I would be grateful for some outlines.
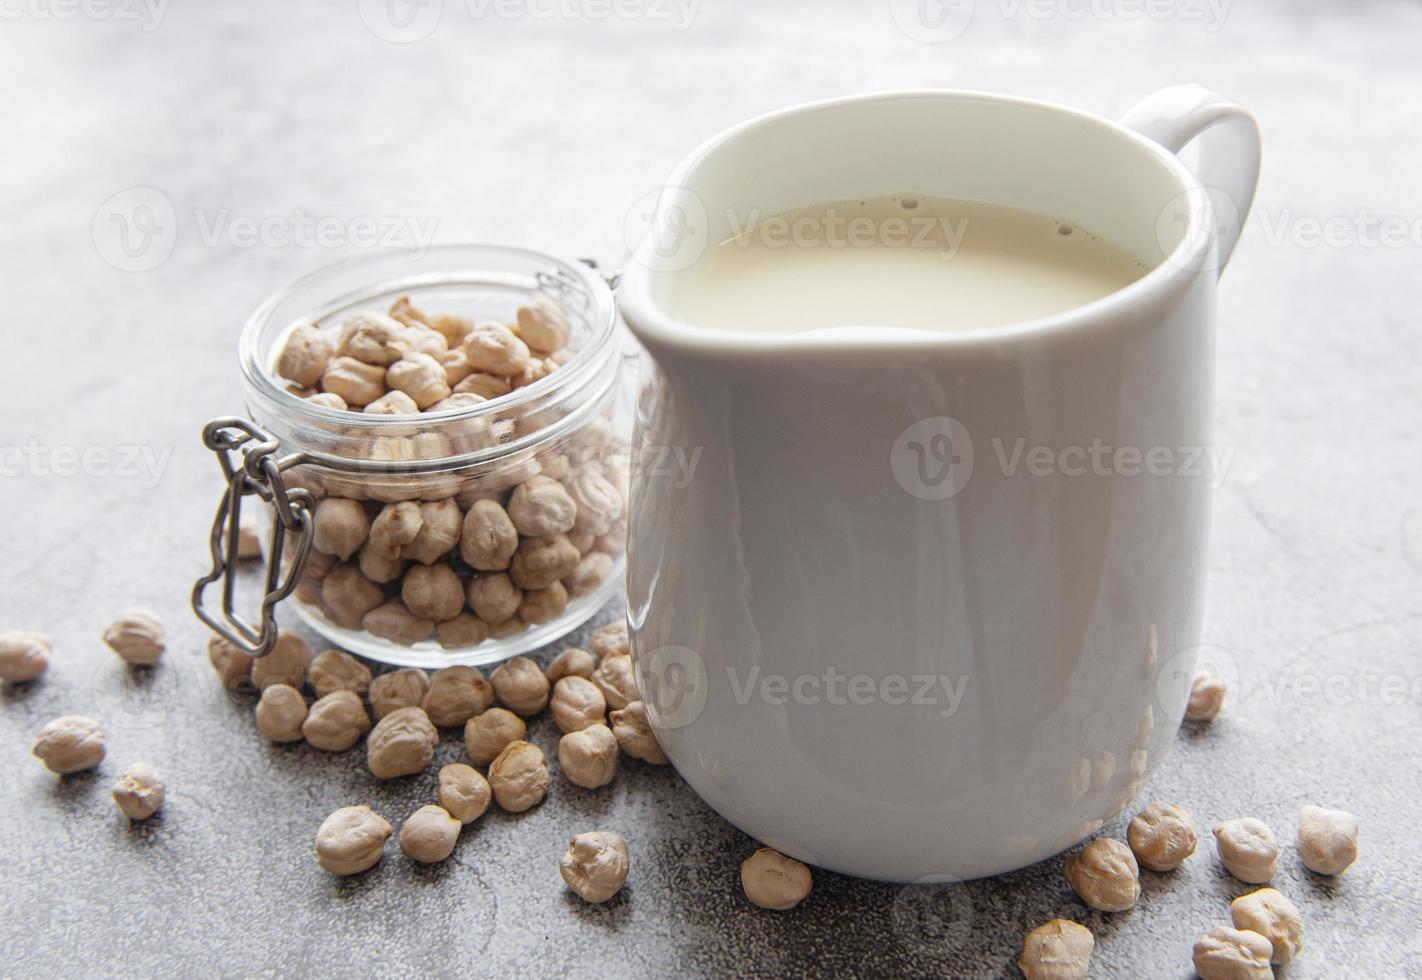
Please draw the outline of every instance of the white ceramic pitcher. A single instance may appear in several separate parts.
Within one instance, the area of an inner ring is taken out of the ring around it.
[[[655,733],[682,775],[715,809],[755,838],[805,861],[849,874],[900,881],[966,879],[1020,868],[1076,844],[1126,807],[1176,736],[1195,667],[1209,526],[1216,283],[1252,199],[1259,163],[1258,129],[1246,111],[1192,85],[1152,95],[1118,123],[1044,103],[974,92],[928,91],[871,95],[802,106],[747,122],[710,140],[679,165],[659,199],[652,227],[679,234],[647,236],[619,288],[621,312],[650,355],[635,451],[628,601],[638,675]],[[1042,213],[1105,235],[1152,265],[1144,278],[1091,304],[1040,320],[966,333],[857,329],[775,334],[718,330],[679,321],[667,303],[675,276],[711,244],[732,237],[738,216],[904,191],[990,201]],[[1198,135],[1199,176],[1175,155]]]

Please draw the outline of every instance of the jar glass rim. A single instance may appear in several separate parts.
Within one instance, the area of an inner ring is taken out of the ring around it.
[[[409,256],[406,248],[381,248],[336,260],[300,277],[268,296],[248,317],[239,340],[239,358],[247,390],[277,412],[320,426],[350,425],[354,414],[373,437],[391,429],[408,429],[415,419],[422,425],[446,425],[517,412],[559,389],[573,390],[600,377],[599,367],[619,355],[613,340],[617,325],[617,313],[611,286],[592,265],[521,246],[494,242],[466,242],[431,245],[421,257],[466,262],[468,275],[490,279],[493,262],[481,266],[479,257],[521,260],[569,275],[586,290],[593,304],[587,315],[591,331],[585,342],[556,371],[521,388],[477,404],[414,416],[353,413],[315,404],[281,386],[267,361],[271,352],[263,350],[263,334],[280,305],[301,291],[318,288],[324,280],[337,280],[365,266],[373,267],[369,286],[332,297],[326,304],[334,311],[350,306],[379,286],[382,293],[460,281],[458,273],[416,273],[392,277],[373,271],[390,260]],[[372,472],[464,466],[516,453],[560,434],[567,426],[555,424],[510,441],[474,451],[434,459],[396,463],[355,459],[302,449],[307,462],[339,469]]]

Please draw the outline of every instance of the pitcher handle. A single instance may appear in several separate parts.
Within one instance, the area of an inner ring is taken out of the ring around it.
[[[1236,245],[1252,204],[1260,170],[1261,144],[1258,124],[1249,112],[1215,92],[1194,84],[1164,88],[1140,101],[1121,118],[1120,123],[1177,154],[1197,137],[1202,138],[1197,176],[1207,195],[1217,241],[1216,266],[1221,274]]]

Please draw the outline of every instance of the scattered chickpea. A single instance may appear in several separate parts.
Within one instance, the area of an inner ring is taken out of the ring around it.
[[[1097,838],[1081,851],[1066,858],[1064,869],[1065,878],[1085,903],[1095,909],[1110,912],[1123,911],[1133,906],[1139,897],[1140,889],[1138,866],[1130,848],[1121,841],[1110,838]]]
[[[1094,936],[1088,928],[1073,921],[1057,918],[1037,927],[1025,935],[1018,965],[1027,980],[1084,980],[1088,975],[1087,970],[1094,947]]]
[[[436,863],[447,859],[453,851],[462,825],[460,821],[451,816],[443,807],[436,805],[424,805],[407,819],[399,834],[399,841],[402,852],[412,860],[422,863]]]
[[[482,323],[475,326],[464,338],[463,347],[469,364],[478,371],[491,373],[503,377],[510,377],[518,374],[526,368],[530,357],[529,347],[505,325],[497,323]]]
[[[611,726],[621,751],[629,756],[654,765],[667,765],[670,761],[650,728],[644,702],[637,700],[629,703],[625,708],[610,713]]]
[[[589,832],[575,835],[560,862],[560,873],[567,886],[581,898],[591,903],[602,903],[611,899],[624,886],[629,870],[629,859],[625,842],[620,835],[609,832]]]
[[[317,655],[309,667],[309,679],[318,699],[337,691],[350,691],[358,695],[366,695],[372,680],[372,673],[370,669],[350,654],[336,649],[328,649]]]
[[[302,324],[292,330],[277,360],[276,371],[280,376],[307,388],[312,387],[320,381],[334,352],[334,345],[329,337],[313,324]]]
[[[473,502],[463,519],[459,544],[461,555],[470,566],[479,571],[499,571],[507,569],[519,543],[517,530],[508,514],[498,502],[486,499]]]
[[[455,666],[436,671],[432,676],[428,690],[421,704],[433,724],[439,727],[464,726],[471,718],[488,710],[494,702],[494,688],[479,669],[468,666]]]
[[[472,767],[462,763],[453,763],[441,767],[438,776],[438,802],[446,811],[463,825],[471,824],[486,812],[491,800],[491,789],[485,777]]]
[[[619,655],[631,655],[628,627],[625,620],[618,620],[598,628],[591,634],[589,649],[600,658]]]
[[[606,711],[606,702],[602,693],[591,681],[579,676],[568,676],[560,679],[554,686],[550,705],[553,718],[560,731],[566,733],[578,731],[603,722]]]
[[[1273,947],[1269,940],[1256,932],[1219,926],[1196,940],[1193,950],[1193,961],[1197,975],[1203,980],[1272,980],[1274,974],[1270,963]]]
[[[83,771],[97,767],[105,756],[104,736],[97,721],[85,716],[67,715],[53,719],[42,728],[33,747],[33,752],[52,772],[62,775]]]
[[[524,538],[519,544],[510,562],[509,574],[515,585],[523,589],[543,589],[574,572],[582,556],[566,535],[557,534],[546,537]]]
[[[429,688],[429,677],[425,671],[415,668],[404,668],[379,675],[373,679],[369,688],[369,699],[372,711],[377,721],[381,720],[390,713],[401,708],[421,706]]]
[[[1200,673],[1194,679],[1186,708],[1185,719],[1192,722],[1210,722],[1219,715],[1224,705],[1226,696],[1226,687],[1223,681],[1207,673]]]
[[[361,504],[357,501],[341,497],[328,497],[318,503],[313,517],[314,529],[312,546],[318,550],[346,560],[358,551],[365,542],[370,531],[370,523]]]
[[[1175,804],[1155,802],[1148,805],[1131,820],[1127,832],[1127,839],[1131,849],[1140,865],[1157,872],[1167,872],[1175,869],[1196,850],[1197,836],[1193,821],[1187,811]]]
[[[621,710],[634,701],[640,700],[640,695],[637,690],[631,657],[623,654],[604,655],[591,680],[603,693],[608,706],[615,710]]]
[[[393,830],[389,822],[372,811],[370,807],[362,805],[343,807],[335,811],[321,824],[316,837],[316,854],[321,867],[333,875],[352,875],[365,871],[377,864],[383,855],[385,844]]]
[[[165,797],[165,784],[154,770],[145,763],[139,762],[128,767],[116,782],[112,791],[112,797],[117,807],[131,820],[144,820],[152,816],[163,804]]]
[[[600,722],[564,735],[559,740],[558,752],[559,764],[565,776],[575,785],[589,789],[595,789],[610,783],[616,774],[618,755],[618,744],[612,732],[606,725]]]
[[[1357,818],[1346,811],[1330,809],[1306,804],[1301,810],[1296,843],[1296,848],[1304,864],[1309,870],[1322,875],[1339,875],[1357,860],[1359,829]]]
[[[808,895],[812,884],[811,871],[806,865],[771,848],[760,848],[741,864],[741,883],[746,897],[754,904],[763,908],[783,911],[795,907]]]
[[[526,725],[521,718],[504,708],[496,707],[472,718],[466,723],[465,734],[466,752],[471,760],[480,765],[488,765],[511,743],[523,740],[526,734]]]
[[[220,636],[215,634],[208,639],[208,655],[210,664],[218,675],[224,690],[229,691],[249,681],[253,662],[253,658]]]
[[[563,485],[550,477],[539,475],[531,478],[516,488],[510,499],[507,512],[519,534],[529,537],[535,537],[565,533],[572,530],[578,513],[578,507]]]
[[[52,648],[49,640],[41,634],[30,632],[8,631],[0,634],[0,679],[12,683],[24,683],[38,678],[47,670],[49,658]]]
[[[438,740],[438,732],[423,710],[417,707],[407,707],[395,710],[380,720],[367,738],[367,761],[372,774],[379,779],[388,779],[422,772],[431,763]]]
[[[299,741],[303,738],[302,727],[307,718],[308,708],[304,697],[299,690],[286,684],[276,683],[264,687],[255,711],[256,726],[260,734],[268,740],[281,743]]]
[[[124,613],[107,628],[103,637],[105,643],[122,659],[130,664],[153,665],[160,659],[165,649],[164,628],[153,614],[143,610],[131,610]]]
[[[541,802],[548,790],[550,779],[543,753],[537,746],[525,741],[520,740],[509,743],[489,765],[488,780],[494,797],[502,809],[511,812],[523,812]]]
[[[526,718],[535,715],[548,705],[550,688],[547,678],[534,662],[527,658],[519,656],[504,662],[492,673],[490,680],[500,703],[512,711]]]
[[[371,722],[359,695],[349,690],[336,690],[320,698],[311,706],[301,727],[301,733],[310,745],[323,751],[340,752],[351,748],[360,738],[371,730]]]
[[[452,390],[448,384],[444,366],[429,353],[421,352],[410,352],[389,367],[386,373],[386,382],[390,387],[407,395],[421,411],[450,396]]]
[[[1272,945],[1272,964],[1287,964],[1295,958],[1302,949],[1303,926],[1299,910],[1288,898],[1273,888],[1264,888],[1235,899],[1231,904],[1231,916],[1234,926],[1238,929],[1251,931],[1264,937]]]
[[[1266,824],[1255,818],[1248,817],[1229,820],[1216,824],[1213,828],[1220,860],[1228,872],[1240,881],[1253,884],[1261,884],[1269,881],[1275,872],[1279,851],[1275,838]]]
[[[254,659],[251,672],[251,681],[261,691],[274,684],[285,684],[300,691],[304,687],[311,656],[310,647],[300,635],[287,630],[280,630],[275,644],[269,653],[262,657]]]
[[[340,564],[331,570],[322,581],[321,590],[322,602],[330,617],[339,626],[352,629],[362,624],[365,616],[384,602],[385,594],[380,585],[365,576],[355,564]]]
[[[477,574],[471,578],[468,584],[466,597],[469,605],[482,621],[494,626],[513,618],[522,602],[523,593],[504,572]]]
[[[258,530],[245,515],[239,524],[237,557],[241,560],[255,559],[261,556],[263,552],[261,535]]]
[[[476,645],[489,638],[489,626],[472,613],[462,612],[453,619],[437,624],[435,630],[437,640],[443,648],[450,649]]]
[[[588,651],[578,648],[570,647],[557,656],[549,665],[545,672],[550,684],[555,684],[564,677],[575,676],[590,679],[597,665],[596,659]]]
[[[411,646],[426,639],[435,631],[435,621],[416,617],[402,601],[394,600],[382,604],[366,613],[361,622],[366,631],[374,635],[405,646]]]
[[[546,354],[560,350],[567,346],[571,337],[571,327],[563,311],[551,301],[540,297],[517,310],[517,321],[519,328],[519,337],[533,350]]]

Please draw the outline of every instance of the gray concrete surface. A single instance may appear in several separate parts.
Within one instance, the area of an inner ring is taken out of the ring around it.
[[[1157,86],[1198,79],[1251,106],[1263,125],[1267,155],[1258,207],[1221,291],[1218,438],[1234,455],[1218,492],[1206,637],[1238,670],[1229,714],[1212,728],[1188,732],[1143,796],[1181,801],[1202,821],[1256,813],[1289,839],[1302,802],[1347,806],[1363,816],[1363,857],[1337,882],[1309,876],[1287,851],[1276,882],[1300,904],[1309,931],[1290,978],[1422,976],[1418,748],[1422,733],[1422,338],[1418,338],[1422,8],[1404,1],[1179,3],[1147,16],[1123,0],[1036,7],[981,3],[959,38],[933,45],[906,36],[891,14],[912,4],[702,2],[685,31],[648,4],[643,17],[534,17],[551,3],[489,9],[448,0],[430,36],[401,45],[380,38],[382,4],[252,2],[111,8],[16,0],[0,25],[0,268],[5,394],[0,414],[0,628],[42,629],[55,639],[54,669],[41,683],[0,691],[0,973],[7,976],[364,974],[641,976],[680,974],[1013,976],[1021,934],[1050,916],[1076,917],[1097,932],[1094,977],[1186,977],[1191,943],[1245,888],[1222,874],[1207,846],[1176,875],[1145,875],[1143,901],[1128,915],[1086,914],[1060,878],[1059,860],[955,889],[898,888],[818,873],[812,897],[788,915],[760,913],[740,898],[736,867],[754,844],[711,812],[672,773],[629,764],[611,787],[589,795],[558,781],[548,802],[524,817],[490,813],[443,867],[416,868],[394,853],[365,877],[333,881],[311,859],[313,831],[333,807],[365,799],[396,819],[431,797],[432,775],[376,785],[356,752],[337,756],[261,743],[246,708],[221,698],[202,658],[203,633],[185,608],[216,494],[214,466],[197,445],[200,422],[240,408],[234,338],[244,317],[269,291],[361,244],[349,233],[333,248],[286,240],[296,217],[434,222],[438,240],[493,237],[619,262],[625,216],[691,145],[745,116],[811,98],[904,86],[962,86],[1043,97],[1115,116]],[[556,860],[571,833],[594,825],[622,831],[634,855],[629,888],[606,908],[585,908],[561,887]],[[95,713],[109,730],[110,756],[98,773],[56,780],[28,754],[32,736],[50,715]],[[108,616],[131,603],[159,609],[173,634],[169,659],[146,680],[127,676],[98,640]],[[112,778],[137,758],[159,766],[172,789],[161,817],[130,827],[107,800]],[[155,188],[173,208],[171,256],[133,236],[148,227],[130,188]],[[1411,241],[1375,243],[1379,219],[1409,223]],[[93,450],[79,475],[65,475],[65,447]],[[124,254],[115,213],[133,222]],[[545,719],[534,738],[551,749],[555,734]],[[253,243],[241,227],[274,219]],[[1324,244],[1309,236],[1318,221],[1334,232]]]

